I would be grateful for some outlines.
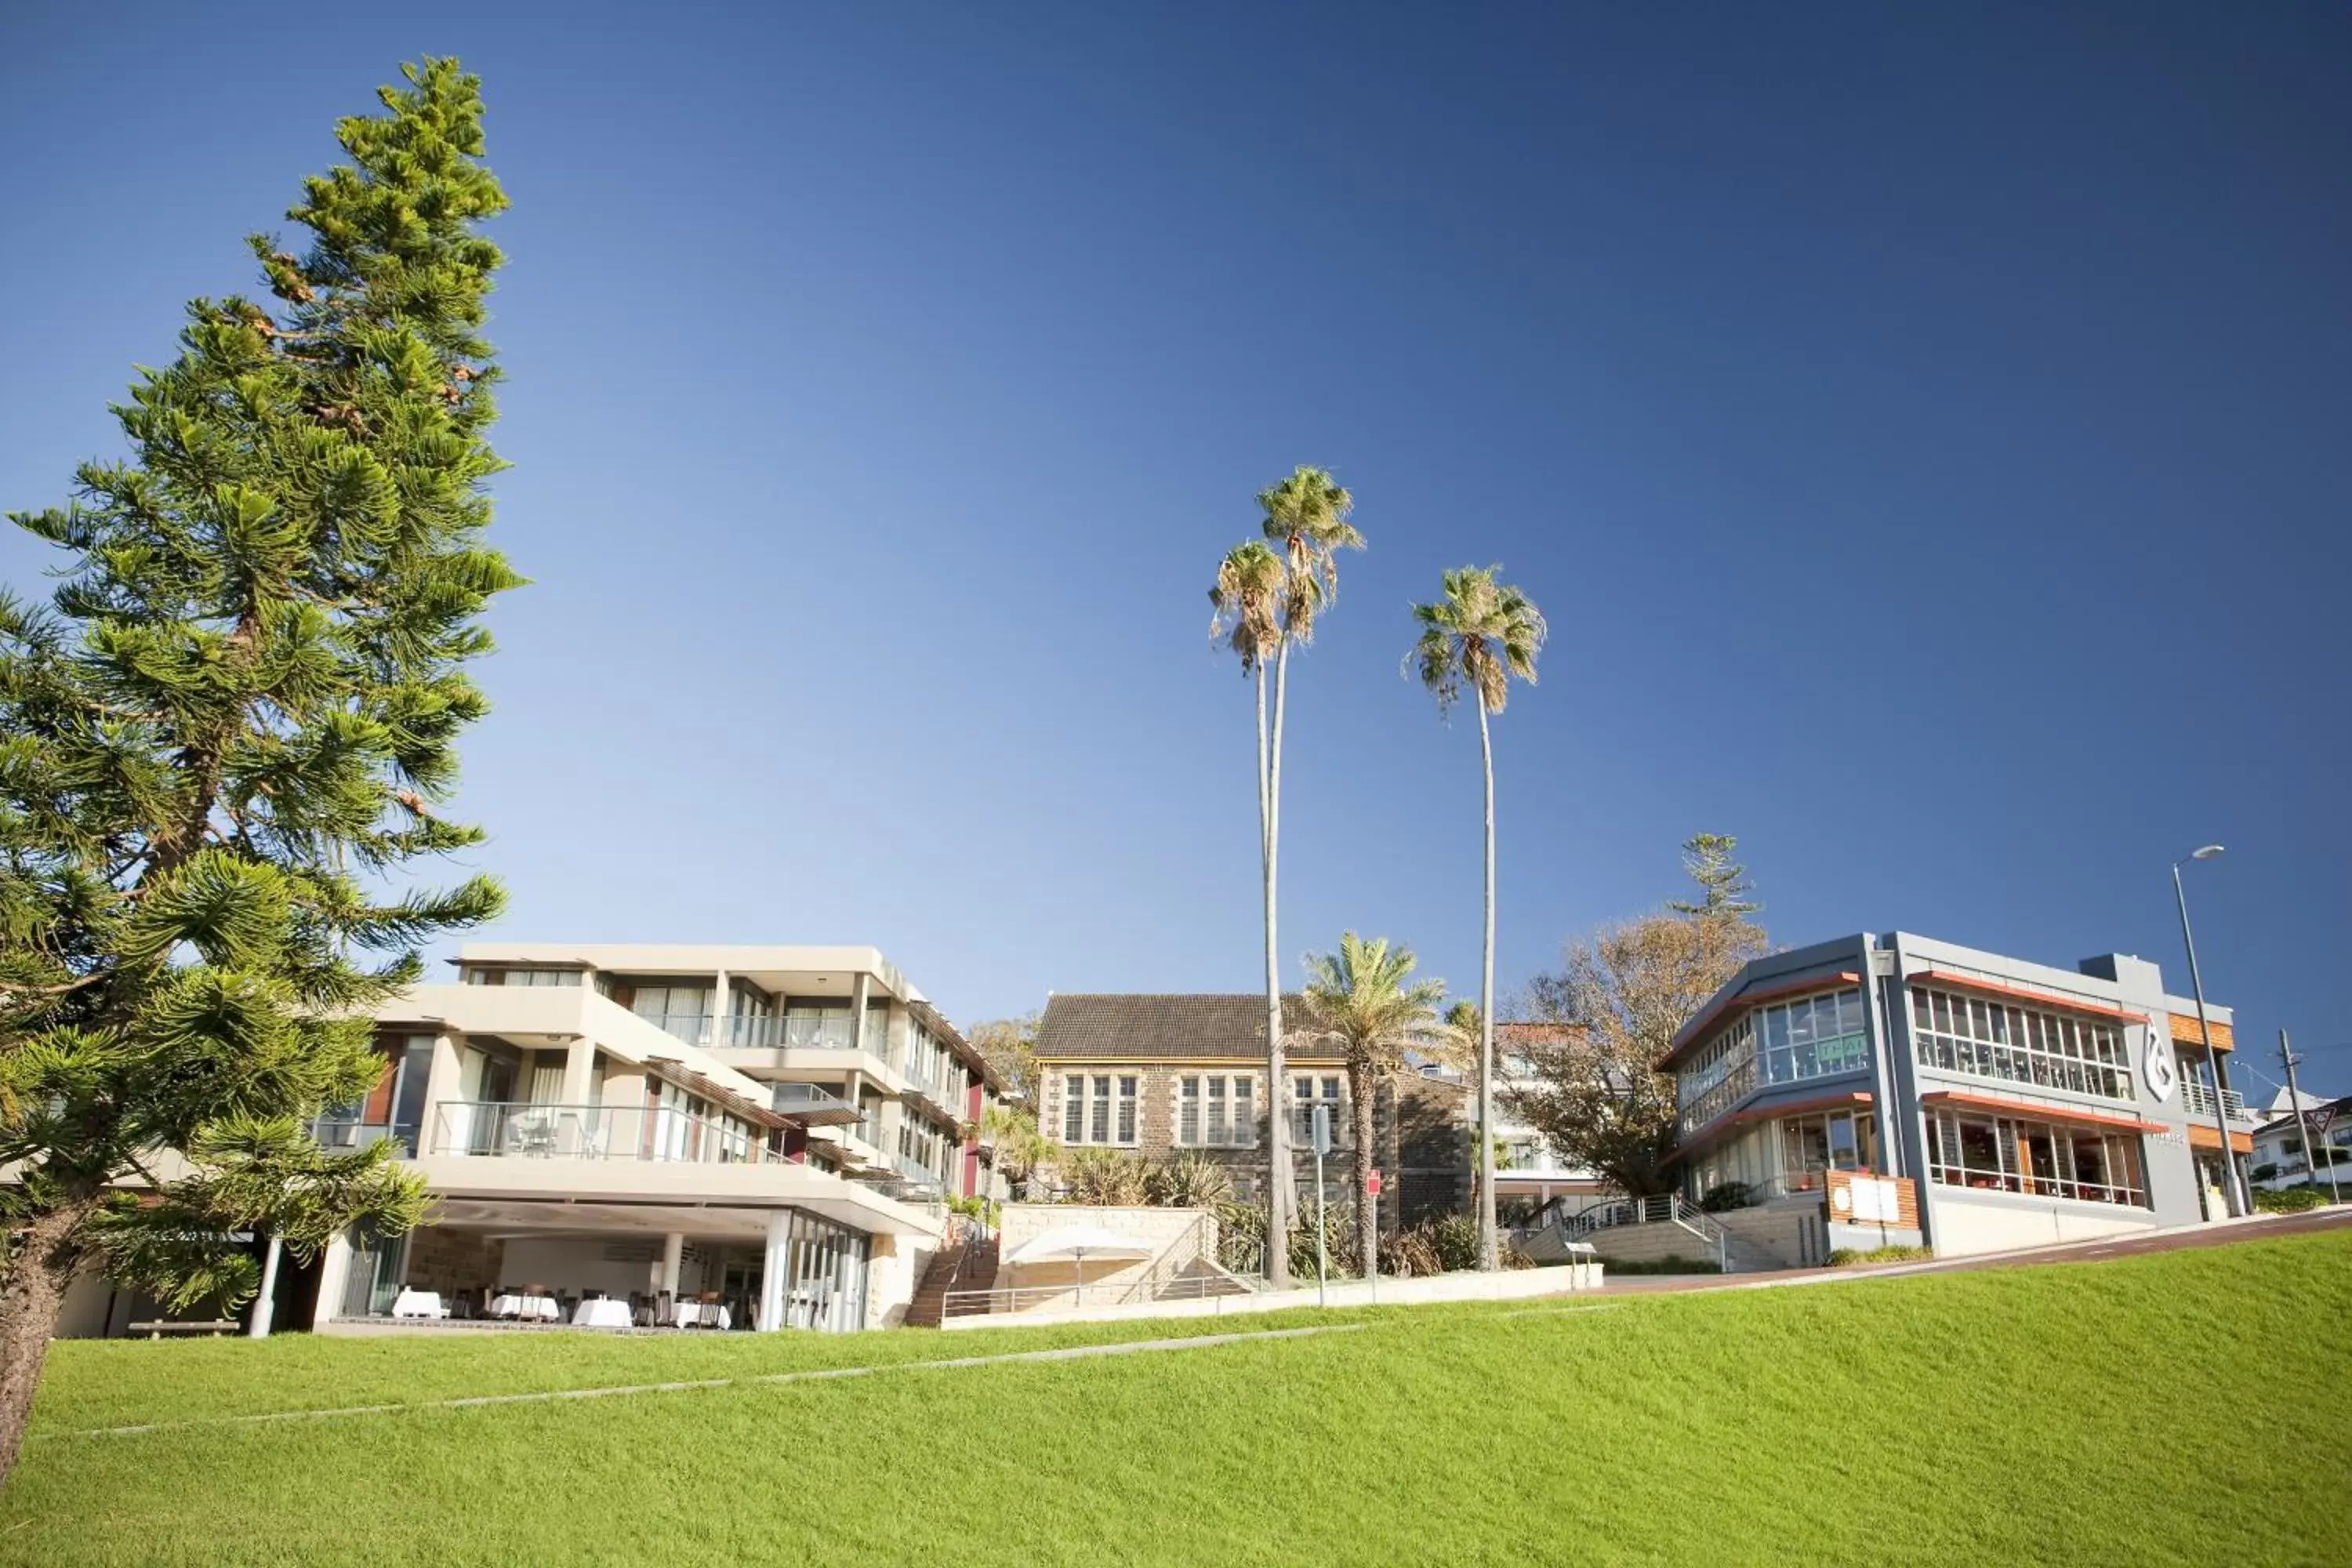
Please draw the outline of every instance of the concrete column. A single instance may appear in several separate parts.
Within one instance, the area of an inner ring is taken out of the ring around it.
[[[461,1117],[444,1118],[442,1102],[457,1099],[461,1087],[463,1037],[446,1032],[436,1035],[427,1073],[420,1133],[420,1152],[434,1152],[452,1142],[462,1148],[468,1130],[459,1124]]]
[[[320,1280],[312,1327],[316,1328],[331,1321],[339,1310],[344,1295],[352,1255],[348,1232],[338,1232],[329,1241],[321,1255]]]
[[[681,1233],[667,1233],[664,1238],[656,1291],[675,1300],[678,1290],[685,1238]]]
[[[273,1233],[267,1243],[258,1293],[254,1303],[247,1331],[249,1338],[268,1337],[274,1314],[274,1294],[282,1248],[281,1239]]]
[[[724,968],[717,971],[711,1003],[711,1019],[704,1044],[709,1047],[725,1047],[733,1043],[728,1033],[731,1013],[730,975]]]
[[[789,1237],[792,1210],[777,1210],[770,1218],[766,1234],[761,1300],[757,1325],[760,1331],[778,1331],[784,1326],[782,1320],[787,1272],[790,1259]]]
[[[861,972],[854,980],[851,999],[852,1016],[850,1037],[853,1047],[859,1050],[872,1050],[876,1055],[887,1056],[887,1047],[879,1042],[869,1042],[866,1037],[866,1017],[869,997],[870,976]]]
[[[600,1118],[583,1109],[590,1104],[595,1047],[593,1039],[583,1035],[567,1043],[561,1102],[566,1108],[559,1131],[561,1150],[571,1154],[582,1152],[588,1142],[603,1131]]]

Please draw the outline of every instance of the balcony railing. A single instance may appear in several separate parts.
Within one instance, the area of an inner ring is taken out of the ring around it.
[[[2210,1118],[2213,1115],[2213,1092],[2207,1085],[2195,1079],[2183,1077],[2180,1082],[2184,1108],[2190,1115]],[[2250,1121],[2255,1120],[2248,1111],[2239,1092],[2234,1090],[2223,1090],[2222,1103],[2229,1120]]]
[[[1682,1109],[1679,1119],[1679,1131],[1685,1137],[1710,1123],[1757,1089],[1757,1059],[1751,1055],[1734,1067],[1722,1080],[1696,1096]]]
[[[803,1083],[781,1083],[774,1085],[772,1107],[778,1113],[793,1117],[808,1125],[859,1126],[864,1120],[858,1106],[820,1085]]]
[[[695,1046],[741,1048],[811,1048],[847,1050],[853,1048],[849,1017],[840,1014],[794,1017],[776,1016],[717,1016],[702,1013],[640,1013],[638,1016],[685,1043]],[[869,1035],[865,1048],[877,1057],[884,1055],[883,1041]]]
[[[412,1158],[416,1153],[420,1127],[415,1122],[370,1121],[360,1118],[329,1115],[315,1119],[309,1129],[315,1142],[331,1150],[348,1151],[369,1147],[378,1142],[389,1141],[399,1144],[404,1154]]]
[[[766,1147],[761,1131],[688,1111],[658,1107],[536,1104],[523,1101],[439,1101],[435,1110],[430,1152],[435,1154],[505,1158],[639,1160],[671,1163],[747,1163],[777,1162],[782,1157]]]

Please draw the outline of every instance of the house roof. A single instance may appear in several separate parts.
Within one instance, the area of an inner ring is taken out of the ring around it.
[[[1040,1061],[1262,1059],[1265,1052],[1265,996],[1260,994],[1059,994],[1050,998],[1040,1026],[1034,1054]],[[1338,1048],[1320,1039],[1295,1037],[1288,1047],[1291,1060],[1339,1060]],[[1291,1021],[1304,1014],[1303,998],[1285,996],[1286,1033],[1292,1032]]]

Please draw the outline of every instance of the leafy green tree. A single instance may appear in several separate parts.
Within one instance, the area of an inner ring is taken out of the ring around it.
[[[1276,924],[1281,751],[1289,654],[1311,641],[1316,619],[1337,599],[1337,550],[1364,547],[1362,536],[1349,521],[1353,499],[1325,470],[1304,466],[1258,495],[1265,538],[1279,544],[1279,552],[1258,541],[1247,542],[1226,553],[1211,590],[1213,639],[1223,640],[1241,658],[1244,673],[1255,678],[1269,1079],[1278,1101],[1286,1079]],[[1296,1194],[1286,1125],[1279,1115],[1269,1119],[1270,1227],[1284,1234],[1291,1227]],[[1288,1282],[1286,1251],[1277,1247],[1269,1251],[1269,1282],[1278,1288]],[[1272,704],[1269,728],[1268,669],[1272,674]]]
[[[1745,866],[1732,859],[1738,842],[1737,837],[1702,832],[1685,840],[1682,847],[1685,870],[1698,885],[1701,893],[1696,900],[1672,900],[1666,907],[1678,914],[1725,920],[1740,920],[1760,911],[1763,905],[1748,897],[1755,890]]]
[[[1466,685],[1474,697],[1479,719],[1485,787],[1485,886],[1479,1042],[1476,1060],[1479,1234],[1482,1269],[1500,1267],[1494,1182],[1493,1058],[1495,910],[1495,793],[1490,715],[1504,710],[1512,677],[1535,683],[1537,659],[1549,631],[1536,605],[1521,591],[1499,581],[1500,567],[1465,567],[1443,572],[1440,598],[1413,607],[1421,632],[1406,663],[1435,696],[1442,714],[1449,711]]]
[[[1410,949],[1346,931],[1336,953],[1309,954],[1305,989],[1306,1029],[1340,1046],[1352,1103],[1356,1240],[1361,1272],[1369,1276],[1377,1268],[1378,1205],[1367,1195],[1374,1158],[1374,1112],[1376,1092],[1408,1069],[1408,1053],[1423,1051],[1443,1031],[1437,1010],[1445,994],[1442,981],[1412,979],[1417,960]]]
[[[50,609],[0,595],[0,1149],[9,1244],[0,1291],[0,1468],[11,1468],[62,1296],[77,1272],[94,1264],[161,1296],[168,1310],[251,1296],[257,1268],[228,1233],[259,1227],[301,1257],[357,1221],[396,1234],[420,1215],[422,1187],[388,1163],[389,1148],[329,1154],[303,1129],[324,1108],[359,1100],[379,1079],[370,1007],[421,974],[420,942],[494,916],[503,895],[484,877],[439,892],[395,887],[405,865],[478,844],[480,833],[439,815],[457,776],[457,738],[486,708],[462,667],[490,646],[479,613],[520,578],[485,543],[495,369],[478,331],[499,250],[476,231],[507,199],[483,163],[478,82],[449,60],[427,60],[380,94],[385,112],[338,123],[347,163],[309,181],[289,217],[310,233],[300,256],[251,237],[274,301],[195,300],[169,367],[145,372],[117,416],[131,455],[79,468],[72,505],[11,517],[65,557]]]
[[[969,1042],[985,1059],[1009,1090],[1023,1099],[1034,1102],[1037,1090],[1034,1051],[1042,1015],[1035,1010],[1016,1017],[984,1021],[967,1032]]]

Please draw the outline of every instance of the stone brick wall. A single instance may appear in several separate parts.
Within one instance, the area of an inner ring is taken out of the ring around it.
[[[426,1224],[416,1228],[410,1237],[404,1283],[418,1289],[437,1291],[446,1296],[499,1285],[504,1243],[495,1238]]]

